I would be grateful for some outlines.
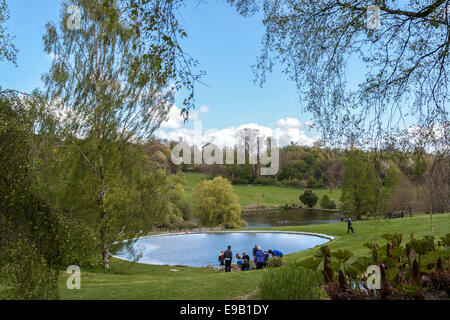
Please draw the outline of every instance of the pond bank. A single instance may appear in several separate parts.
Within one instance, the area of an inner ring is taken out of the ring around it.
[[[291,207],[285,208],[285,205],[269,206],[247,205],[249,206],[243,206],[242,209],[242,216],[251,215],[255,214],[256,213],[269,213],[272,211],[282,210],[286,210],[286,211],[299,209],[310,210],[316,210],[334,212],[341,212],[341,210],[335,209],[323,209],[319,208],[297,207]]]

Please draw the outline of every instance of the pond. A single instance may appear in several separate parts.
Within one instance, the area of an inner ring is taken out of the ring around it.
[[[263,228],[268,227],[291,226],[305,225],[329,223],[338,222],[343,215],[339,212],[313,209],[292,209],[286,210],[282,209],[280,210],[272,210],[264,212],[257,212],[246,215],[241,218],[247,222],[249,228]]]
[[[157,265],[184,265],[194,267],[203,267],[208,265],[212,265],[218,268],[218,257],[221,250],[226,250],[228,244],[232,246],[233,256],[237,253],[241,254],[245,252],[251,257],[253,248],[255,244],[261,246],[263,250],[276,249],[281,251],[285,254],[301,251],[323,244],[329,241],[331,237],[308,234],[281,232],[208,232],[204,233],[179,234],[154,236],[139,239],[132,245],[130,251],[124,243],[119,245],[111,252],[118,257],[127,260],[133,260],[132,251],[140,253],[139,262]]]

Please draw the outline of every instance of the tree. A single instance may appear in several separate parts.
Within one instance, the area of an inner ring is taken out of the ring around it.
[[[144,53],[156,48],[159,44],[145,41],[130,16],[122,16],[112,0],[71,0],[63,3],[62,17],[59,26],[49,23],[44,38],[44,50],[56,57],[52,62],[49,72],[43,76],[46,86],[49,105],[59,111],[64,110],[63,117],[54,115],[59,121],[55,133],[62,143],[59,165],[59,198],[65,201],[58,201],[64,209],[82,219],[98,230],[104,267],[109,269],[109,251],[111,244],[119,239],[136,237],[143,228],[151,228],[158,221],[165,221],[164,213],[176,220],[177,214],[170,211],[167,206],[168,178],[162,171],[150,172],[143,150],[144,143],[167,115],[173,95],[168,83],[171,77],[166,74],[167,69],[161,70],[164,56],[150,58]],[[66,9],[69,4],[78,6],[81,12],[80,31],[68,28]],[[122,17],[126,23],[119,22]],[[158,23],[153,27],[162,27]]]
[[[324,194],[320,201],[320,207],[324,209],[336,209],[336,204],[331,200],[327,194]]]
[[[412,184],[410,180],[405,176],[399,176],[399,181],[393,187],[390,195],[389,202],[389,209],[393,211],[394,210],[398,210],[407,211],[411,217],[412,215],[412,209],[413,201],[417,199],[417,195],[416,186]]]
[[[318,200],[319,199],[317,195],[310,190],[306,190],[302,195],[300,195],[299,199],[302,203],[306,205],[310,208],[313,208],[316,204]]]
[[[360,150],[354,150],[349,152],[347,160],[345,162],[345,173],[341,189],[342,189],[341,200],[344,209],[354,215],[359,219],[361,218],[361,214],[371,211],[374,207],[374,186],[376,185],[375,170],[368,160],[364,152]]]
[[[5,59],[15,64],[16,64],[16,56],[17,50],[13,43],[13,38],[9,33],[8,35],[6,27],[4,24],[9,18],[9,14],[7,6],[6,0],[0,0],[0,63]]]
[[[433,217],[433,213],[442,213],[446,211],[450,204],[450,158],[447,153],[438,152],[434,156],[425,174],[425,182],[421,189],[421,197],[425,202],[430,214],[431,233],[434,235]]]
[[[357,136],[369,143],[379,143],[372,135],[381,137],[401,131],[400,137],[410,126],[430,131],[449,121],[446,106],[448,102],[450,28],[449,2],[445,0],[425,0],[402,2],[394,0],[369,2],[360,0],[276,0],[228,0],[243,16],[250,16],[262,10],[266,32],[263,39],[264,46],[256,67],[257,76],[261,84],[276,62],[283,64],[285,73],[296,85],[307,110],[313,114],[316,125],[322,130],[324,138],[344,143],[347,138]],[[366,77],[361,81],[358,89],[346,88],[346,77],[349,63],[358,60],[367,67]],[[380,29],[374,28],[368,18],[373,18],[379,9]]]
[[[30,142],[33,137],[33,122],[29,112],[29,98],[12,94],[0,94],[0,139],[2,147],[0,149],[0,281],[5,287],[9,298],[18,299],[58,299],[58,280],[61,269],[65,269],[70,265],[75,264],[85,267],[96,266],[96,259],[92,249],[97,242],[95,236],[86,227],[56,211],[39,192],[36,181]]]
[[[230,181],[219,176],[211,180],[205,180],[198,182],[194,189],[194,195],[196,202],[196,206],[194,211],[195,217],[199,219],[199,224],[203,226],[213,227],[220,226],[226,228],[238,228],[246,224],[241,219],[241,207],[238,200],[238,197],[233,193]]]

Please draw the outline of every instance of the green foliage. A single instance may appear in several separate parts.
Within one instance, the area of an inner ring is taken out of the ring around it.
[[[342,190],[341,201],[343,205],[343,209],[349,212],[358,218],[365,213],[373,210],[375,190],[374,187],[376,184],[375,172],[373,167],[369,163],[366,156],[363,151],[358,150],[354,150],[349,153],[346,163],[345,174],[342,186]]]
[[[59,209],[74,216],[96,232],[105,269],[109,267],[109,248],[114,241],[133,238],[156,227],[169,227],[183,222],[183,215],[189,219],[189,209],[185,202],[178,200],[172,202],[168,199],[169,181],[166,173],[169,169],[167,148],[154,148],[153,152],[145,153],[153,146],[146,143],[168,112],[168,103],[173,101],[173,89],[169,84],[180,77],[187,81],[191,73],[187,72],[182,75],[174,75],[178,67],[170,53],[180,52],[176,44],[177,30],[170,29],[175,25],[166,24],[168,19],[175,23],[171,6],[154,14],[153,3],[140,1],[133,4],[133,10],[117,11],[112,0],[93,1],[71,0],[63,3],[63,9],[72,4],[78,5],[81,11],[82,29],[76,32],[67,28],[66,23],[48,24],[43,38],[45,52],[60,57],[53,60],[49,72],[43,76],[46,87],[47,105],[53,105],[47,111],[55,126],[44,140],[50,138],[60,146],[57,153],[50,152],[40,159],[46,167],[39,180],[41,188]],[[150,23],[158,35],[146,28],[137,33],[133,27],[135,23],[146,25]],[[64,118],[58,117],[57,111],[64,107],[70,110]],[[61,21],[67,21],[66,10],[61,10]],[[126,18],[128,24],[119,23],[122,18]],[[167,28],[171,30],[167,35],[162,33]],[[143,18],[154,19],[152,24],[148,21]],[[184,82],[185,87],[193,88],[188,83]],[[176,186],[177,190],[182,194],[182,188]],[[132,4],[126,1],[123,5]]]
[[[331,200],[327,194],[324,194],[319,203],[321,208],[326,209],[336,209],[336,204]]]
[[[212,180],[206,181],[200,181],[195,187],[194,192],[194,196],[196,200],[195,217],[199,219],[199,225],[212,227],[221,226],[225,228],[238,228],[244,225],[245,222],[241,220],[241,207],[238,201],[238,197],[233,193],[231,183],[226,179],[221,177],[217,177]]]
[[[64,269],[73,264],[81,266],[93,266],[97,264],[95,252],[97,243],[95,238],[89,238],[92,234],[83,226],[78,224],[70,218],[55,211],[37,191],[35,173],[32,166],[30,142],[33,136],[31,120],[25,104],[30,108],[28,98],[19,99],[16,95],[8,96],[0,95],[0,140],[2,144],[0,151],[0,216],[0,282],[8,288],[8,297],[15,299],[54,299],[58,298],[57,282],[60,269]]]
[[[324,245],[320,247],[319,250],[316,255],[316,258],[321,258],[326,257],[330,258],[331,256],[331,251],[328,245]]]
[[[310,190],[306,190],[301,196],[300,194],[299,200],[310,208],[314,207],[316,204],[318,200],[318,196]]]
[[[184,221],[189,221],[191,218],[192,207],[190,202],[188,202],[184,196],[185,195],[178,190],[170,190],[168,193],[168,197],[169,201],[173,203],[176,207],[182,214]],[[181,184],[177,184],[178,187]]]
[[[325,289],[330,298],[339,300],[344,299],[423,299],[426,292],[446,291],[448,294],[450,281],[449,258],[450,252],[442,250],[436,250],[433,237],[426,236],[422,239],[412,238],[404,247],[402,243],[402,233],[397,233],[382,234],[382,238],[388,241],[386,245],[379,248],[378,244],[364,243],[372,252],[372,257],[360,257],[348,266],[348,263],[353,255],[348,249],[338,249],[331,252],[331,260],[326,249],[321,250],[324,262],[323,277],[326,282]],[[366,281],[368,277],[367,268],[372,265],[379,266],[382,287],[374,292],[370,290],[362,291],[362,287],[367,288]],[[314,261],[306,260],[300,264],[314,266]]]
[[[441,237],[440,240],[441,240],[443,245],[448,248],[449,246],[450,248],[450,233],[446,234],[446,235]]]
[[[282,267],[284,265],[283,260],[282,258],[278,257],[272,257],[268,259],[267,267],[271,268],[275,268]]]
[[[272,268],[264,270],[263,278],[260,284],[260,297],[264,300],[316,300],[320,299],[321,295],[320,287],[321,283],[319,276],[313,271],[306,268],[292,264],[281,268]]]
[[[302,267],[309,269],[316,272],[319,265],[321,264],[322,260],[318,258],[314,257],[312,257],[296,262],[296,265]]]
[[[13,39],[14,37],[7,33],[7,29],[5,25],[6,21],[9,19],[9,15],[6,0],[0,0],[0,63],[5,59],[15,64],[16,62],[16,58],[17,50],[13,43]]]

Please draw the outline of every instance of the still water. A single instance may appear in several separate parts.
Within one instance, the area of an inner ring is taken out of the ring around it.
[[[261,228],[270,227],[291,226],[306,225],[339,222],[339,220],[343,215],[339,212],[311,209],[295,209],[285,210],[273,210],[265,212],[257,212],[257,213],[244,216],[243,218],[248,224],[248,228]]]
[[[241,254],[245,252],[251,257],[253,248],[255,244],[261,246],[263,250],[276,249],[281,251],[285,254],[301,251],[326,243],[329,239],[316,236],[300,234],[290,233],[254,232],[216,232],[214,233],[182,234],[178,235],[166,235],[139,239],[131,246],[134,251],[140,253],[139,262],[158,265],[184,265],[194,267],[200,267],[210,265],[218,267],[218,257],[221,250],[226,250],[228,244],[232,246],[233,256],[237,253]],[[116,256],[133,261],[133,256],[125,246],[121,245],[113,252]]]

